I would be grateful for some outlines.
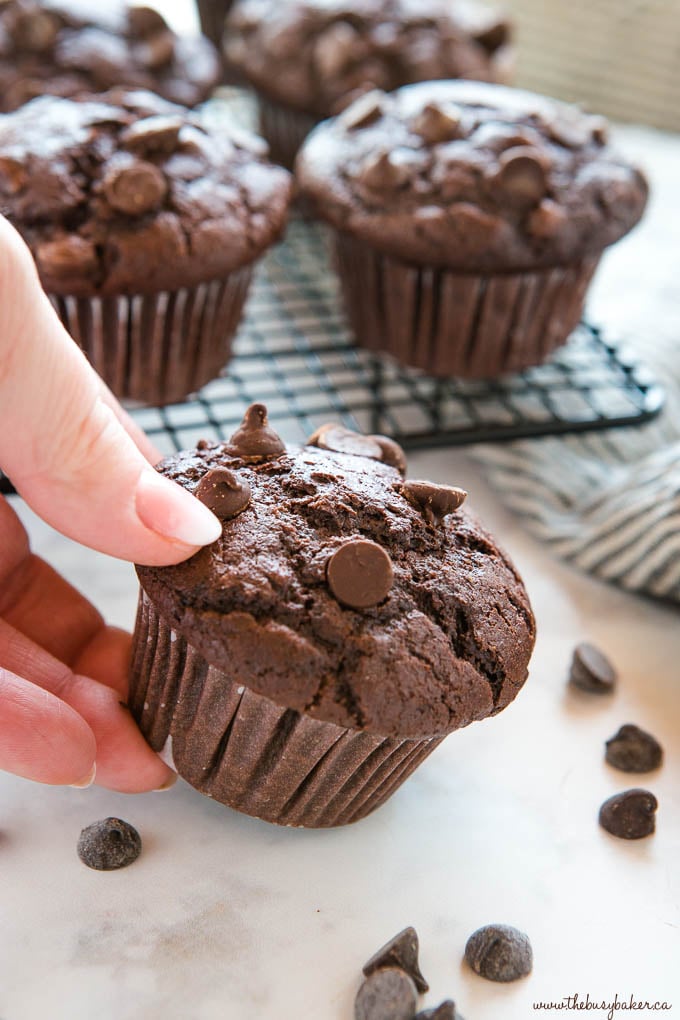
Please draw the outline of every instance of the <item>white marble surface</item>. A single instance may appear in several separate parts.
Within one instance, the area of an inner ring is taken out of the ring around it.
[[[524,575],[538,617],[539,635],[528,684],[515,703],[498,717],[451,736],[377,815],[346,829],[318,832],[283,830],[235,813],[203,798],[181,782],[169,793],[127,797],[96,788],[83,791],[46,788],[0,774],[0,1020],[349,1020],[362,963],[383,941],[407,924],[415,924],[421,937],[421,963],[433,989],[422,1005],[453,996],[466,1020],[527,1020],[544,1015],[531,1004],[577,994],[582,998],[667,1000],[680,1013],[680,631],[677,610],[635,598],[581,576],[555,561],[504,511],[474,466],[461,453],[441,452],[411,456],[411,474],[461,484],[471,491],[471,504],[502,539]],[[112,622],[131,627],[137,594],[132,567],[86,551],[50,531],[19,504],[36,549],[93,599]],[[466,938],[477,926],[494,921],[516,924],[530,934],[536,958],[532,976],[511,986],[495,986],[473,975],[460,963]],[[117,813],[140,828],[145,851],[132,868],[108,875],[89,871],[76,859],[75,844],[82,826]],[[597,808],[606,797],[631,785],[647,785],[659,798],[658,831],[638,844],[615,840],[597,827]],[[656,734],[667,750],[663,769],[636,782],[603,762],[603,742],[624,722],[635,722]],[[621,686],[612,698],[592,698],[565,689],[571,649],[585,638],[607,649],[621,670]],[[603,272],[600,286],[614,283],[618,251]],[[670,180],[670,142],[664,142],[663,170]],[[172,10],[181,22],[190,7],[177,1]],[[640,267],[641,278],[654,272],[647,258]]]

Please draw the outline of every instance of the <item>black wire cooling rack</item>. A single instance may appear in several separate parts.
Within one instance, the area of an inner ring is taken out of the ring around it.
[[[437,380],[355,347],[340,305],[336,278],[330,266],[324,230],[303,220],[292,221],[286,238],[259,267],[231,360],[223,375],[186,402],[161,408],[130,408],[131,414],[164,454],[195,446],[200,438],[223,440],[232,433],[250,402],[265,402],[273,425],[290,442],[304,441],[320,424],[333,419],[359,431],[387,434],[407,449],[503,441],[640,424],[659,414],[664,394],[647,370],[589,324],[580,325],[566,346],[540,367],[492,381]],[[0,476],[0,491],[12,491],[8,480]]]
[[[300,441],[329,419],[360,430],[388,434],[406,448],[458,445],[580,432],[643,423],[660,412],[664,393],[646,370],[589,324],[580,326],[563,349],[542,366],[494,381],[437,380],[355,347],[341,309],[335,276],[330,268],[324,231],[301,220],[292,221],[286,240],[264,262],[257,275],[231,361],[223,377],[209,384],[194,399],[182,404],[133,410],[133,416],[164,452],[195,446],[199,438],[227,439],[249,404],[257,400],[267,404],[271,421],[287,441]]]

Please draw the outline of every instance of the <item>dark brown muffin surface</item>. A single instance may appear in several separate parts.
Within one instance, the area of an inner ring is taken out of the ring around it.
[[[389,91],[412,82],[434,79],[463,78],[491,81],[507,80],[510,69],[510,22],[497,10],[468,0],[330,0],[242,0],[233,9],[227,21],[225,52],[229,63],[239,69],[255,88],[273,101],[314,116],[325,117],[339,111],[353,96],[374,87]]]
[[[220,77],[219,57],[213,45],[204,38],[181,37],[172,32],[160,13],[151,7],[125,4],[120,0],[90,3],[85,0],[5,0],[0,6],[0,110],[10,111],[42,93],[70,96],[84,92],[97,92],[120,86],[149,89],[176,103],[191,106],[207,99]]]
[[[631,229],[643,214],[648,190],[644,176],[607,144],[607,127],[603,119],[542,96],[497,85],[468,82],[428,82],[406,87],[388,95],[377,91],[361,97],[339,116],[318,126],[308,138],[298,158],[296,170],[302,195],[318,216],[381,251],[404,260],[472,272],[521,271],[571,263],[601,251]]]
[[[188,109],[170,104],[149,92],[116,91],[78,100],[47,96],[36,99],[13,113],[0,116],[0,201],[3,211],[26,239],[35,256],[43,285],[48,292],[81,296],[149,292],[183,287],[217,278],[252,261],[281,234],[285,223],[290,189],[290,175],[265,161],[266,144],[224,119],[216,127]]]
[[[510,562],[470,514],[457,508],[459,490],[405,481],[392,455],[373,451],[367,456],[308,446],[247,456],[233,443],[211,445],[167,459],[159,466],[163,473],[196,492],[225,517],[222,539],[181,565],[165,568],[138,567],[140,582],[159,614],[208,660],[232,679],[282,705],[346,727],[401,738],[441,735],[503,709],[515,696],[525,680],[536,628],[524,586]]]

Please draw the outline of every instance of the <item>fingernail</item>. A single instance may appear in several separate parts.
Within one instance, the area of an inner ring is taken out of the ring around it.
[[[163,536],[191,546],[201,547],[212,543],[220,537],[222,530],[219,520],[195,497],[179,485],[150,469],[142,472],[136,488],[136,512],[144,526]]]
[[[95,763],[86,777],[75,783],[70,784],[71,787],[77,789],[84,789],[92,785],[94,782],[96,774],[96,763]]]
[[[178,779],[178,775],[173,773],[162,785],[156,788],[153,792],[164,792],[172,788],[176,783]]]

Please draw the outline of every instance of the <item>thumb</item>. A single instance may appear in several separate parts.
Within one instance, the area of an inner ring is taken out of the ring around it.
[[[0,466],[23,497],[41,517],[65,535],[110,555],[149,565],[177,563],[218,538],[222,529],[216,517],[186,490],[155,472],[124,427],[124,416],[61,323],[41,287],[30,253],[16,232],[0,216],[0,407],[3,421],[0,430]]]

